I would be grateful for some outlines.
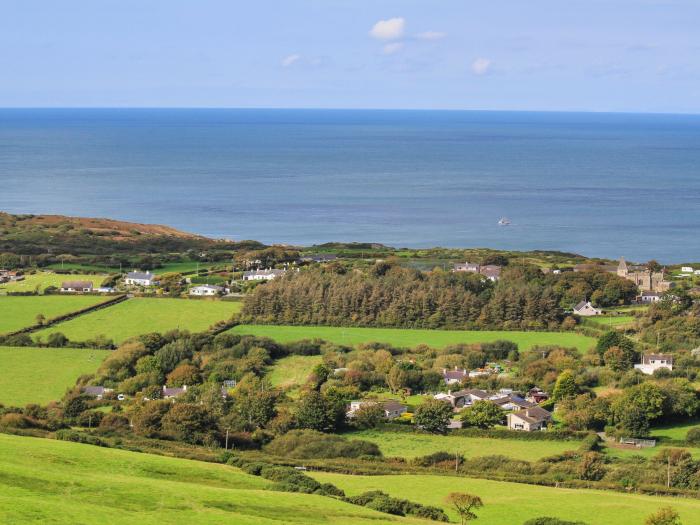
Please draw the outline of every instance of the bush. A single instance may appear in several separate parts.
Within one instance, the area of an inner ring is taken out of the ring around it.
[[[17,413],[8,413],[3,415],[0,419],[0,427],[6,427],[22,429],[29,428],[39,427],[40,426],[37,421],[25,415]]]
[[[359,440],[349,440],[337,435],[326,434],[311,430],[294,430],[276,438],[265,447],[266,452],[275,456],[303,459],[356,458],[363,456],[382,456],[377,444]]]
[[[587,525],[583,522],[574,522],[562,520],[558,518],[550,517],[538,517],[526,521],[522,525]]]
[[[440,463],[447,462],[454,462],[457,455],[453,453],[443,451],[439,451],[428,455],[417,457],[412,460],[412,463],[417,466],[424,467],[428,467],[433,466]],[[461,464],[464,458],[460,455],[458,459]]]
[[[687,432],[686,437],[686,441],[691,444],[695,445],[700,444],[700,427],[693,427]]]
[[[103,417],[99,423],[99,430],[106,432],[118,432],[128,430],[129,426],[129,422],[128,418],[122,415],[113,413],[108,413]]]
[[[69,441],[79,443],[95,445],[96,446],[106,447],[109,445],[97,437],[68,429],[57,430],[55,434],[57,440]]]
[[[402,499],[392,497],[380,491],[369,491],[354,497],[345,498],[345,501],[356,505],[360,505],[381,512],[401,516],[410,515],[430,520],[445,522],[449,521],[448,516],[440,509],[436,507],[428,506]]]

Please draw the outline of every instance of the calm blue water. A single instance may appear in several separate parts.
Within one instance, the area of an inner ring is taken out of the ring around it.
[[[556,249],[597,256],[674,261],[700,260],[700,116],[411,111],[235,110],[0,110],[0,209],[15,213],[54,213],[160,223],[215,237],[307,244],[329,241],[375,241],[397,246],[484,246],[515,249]],[[511,227],[496,226],[501,215],[511,217]]]

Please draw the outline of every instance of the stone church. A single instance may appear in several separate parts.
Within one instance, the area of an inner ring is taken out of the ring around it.
[[[668,290],[672,287],[673,283],[665,279],[665,275],[663,270],[659,272],[653,272],[645,267],[637,266],[629,267],[622,256],[617,269],[617,275],[633,282],[638,286],[641,291],[660,292],[664,292]]]

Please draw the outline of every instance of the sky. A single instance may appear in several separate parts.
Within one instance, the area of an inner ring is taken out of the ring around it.
[[[0,107],[277,107],[300,108],[386,108],[700,113],[700,0],[95,0],[3,0],[0,18]]]

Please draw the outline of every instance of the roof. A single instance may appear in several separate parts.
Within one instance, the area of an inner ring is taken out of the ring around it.
[[[552,414],[546,410],[538,406],[534,406],[532,407],[523,409],[517,412],[513,413],[513,415],[518,417],[523,420],[529,423],[541,423],[550,420],[552,416]]]
[[[171,397],[179,395],[187,391],[185,387],[164,387],[163,390],[163,397]]]
[[[654,353],[650,354],[645,354],[642,359],[643,363],[647,363],[653,360],[664,360],[671,364],[673,363],[673,356],[669,354],[659,354]]]
[[[279,269],[267,269],[265,270],[259,270],[247,271],[243,273],[244,277],[248,276],[261,275],[281,275],[285,273],[285,270]]]
[[[442,374],[445,379],[453,379],[460,380],[468,376],[468,372],[463,369],[459,370],[445,370]]]
[[[393,400],[388,400],[381,403],[383,408],[388,411],[403,410],[407,409],[404,405],[397,401]]]
[[[63,288],[72,288],[76,289],[83,288],[92,288],[94,284],[90,281],[64,281],[61,286]]]
[[[83,388],[83,393],[96,396],[105,394],[106,389],[102,386],[88,386]]]
[[[521,408],[531,408],[537,405],[512,394],[508,395],[498,399],[492,400],[494,404],[500,405],[504,405],[510,403],[517,406]]]
[[[153,280],[155,277],[155,275],[149,272],[138,272],[134,271],[136,272],[130,272],[127,274],[127,278],[131,279],[144,280]]]
[[[221,286],[206,284],[202,285],[199,285],[192,288],[192,290],[199,289],[208,289],[217,291],[221,291],[225,289]]]
[[[480,268],[480,273],[487,277],[499,277],[501,272],[501,267],[494,265],[485,265]]]

